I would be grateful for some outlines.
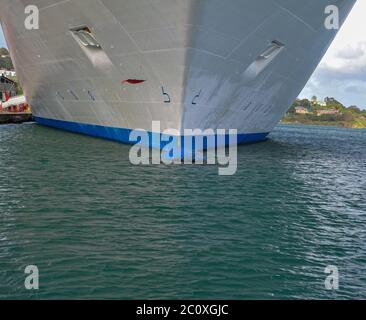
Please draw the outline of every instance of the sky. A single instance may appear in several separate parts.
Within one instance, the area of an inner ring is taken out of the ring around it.
[[[322,100],[326,97],[333,97],[347,106],[356,105],[366,110],[366,0],[358,0],[355,6],[324,58],[300,95],[301,98],[310,98],[314,95],[318,97],[318,100]],[[0,47],[6,46],[4,38],[0,26]]]
[[[314,95],[318,97],[319,101],[328,96],[335,98],[347,106],[356,105],[366,110],[366,0],[358,0],[351,13],[325,56],[300,96],[303,98],[310,98]]]
[[[6,47],[6,44],[3,34],[1,27],[1,24],[0,26],[0,48],[2,47]]]

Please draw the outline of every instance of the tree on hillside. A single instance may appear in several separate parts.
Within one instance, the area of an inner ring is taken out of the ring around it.
[[[299,106],[301,106],[308,109],[309,110],[311,110],[312,106],[311,102],[307,99],[303,99],[299,101]]]
[[[12,61],[9,55],[9,51],[5,48],[0,48],[0,68],[3,69],[14,69]],[[3,55],[4,57],[4,58],[2,57]]]
[[[361,113],[361,109],[356,106],[349,106],[351,107],[347,108],[347,112],[348,111],[352,113]]]
[[[0,56],[4,56],[2,55],[7,56],[9,55],[9,51],[5,48],[0,48]]]
[[[346,109],[346,107],[341,103],[334,98],[332,97],[327,97],[326,99],[325,97],[326,106],[327,104],[327,109],[331,109],[340,110],[338,111],[344,112]]]
[[[0,56],[0,68],[3,69],[12,69],[14,68],[13,65],[12,61],[10,57],[2,58]]]

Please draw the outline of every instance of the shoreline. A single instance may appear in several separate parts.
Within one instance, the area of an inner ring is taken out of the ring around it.
[[[345,125],[326,122],[309,122],[311,123],[299,122],[295,121],[293,122],[285,121],[281,121],[280,120],[279,125],[297,125],[302,126],[300,125],[307,126],[315,126],[332,127],[344,129],[366,129],[366,127],[350,126]]]

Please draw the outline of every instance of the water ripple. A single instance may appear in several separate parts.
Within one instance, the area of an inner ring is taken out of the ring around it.
[[[352,298],[366,298],[365,248],[366,196],[366,131],[315,127],[280,126],[271,134],[269,142],[239,147],[239,170],[235,177],[219,177],[215,166],[168,166],[134,167],[129,164],[127,146],[32,125],[0,127],[0,298],[65,299],[108,299],[201,298],[205,299]],[[39,266],[41,290],[34,294],[24,290],[24,267],[31,264]],[[324,289],[324,268],[329,265],[338,265],[341,275],[339,292],[329,292]]]

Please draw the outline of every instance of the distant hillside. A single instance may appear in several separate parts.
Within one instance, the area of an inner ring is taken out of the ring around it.
[[[13,64],[8,51],[6,48],[0,48],[0,69],[14,69]]]
[[[306,99],[301,100],[297,99],[283,119],[282,118],[282,123],[299,124],[334,126],[352,128],[366,128],[366,110],[362,110],[356,106],[345,107],[345,106],[334,98],[327,98],[322,102],[317,101],[316,97],[314,97],[310,100]]]
[[[9,53],[7,49],[5,48],[0,48],[0,56],[5,55],[9,55]]]

